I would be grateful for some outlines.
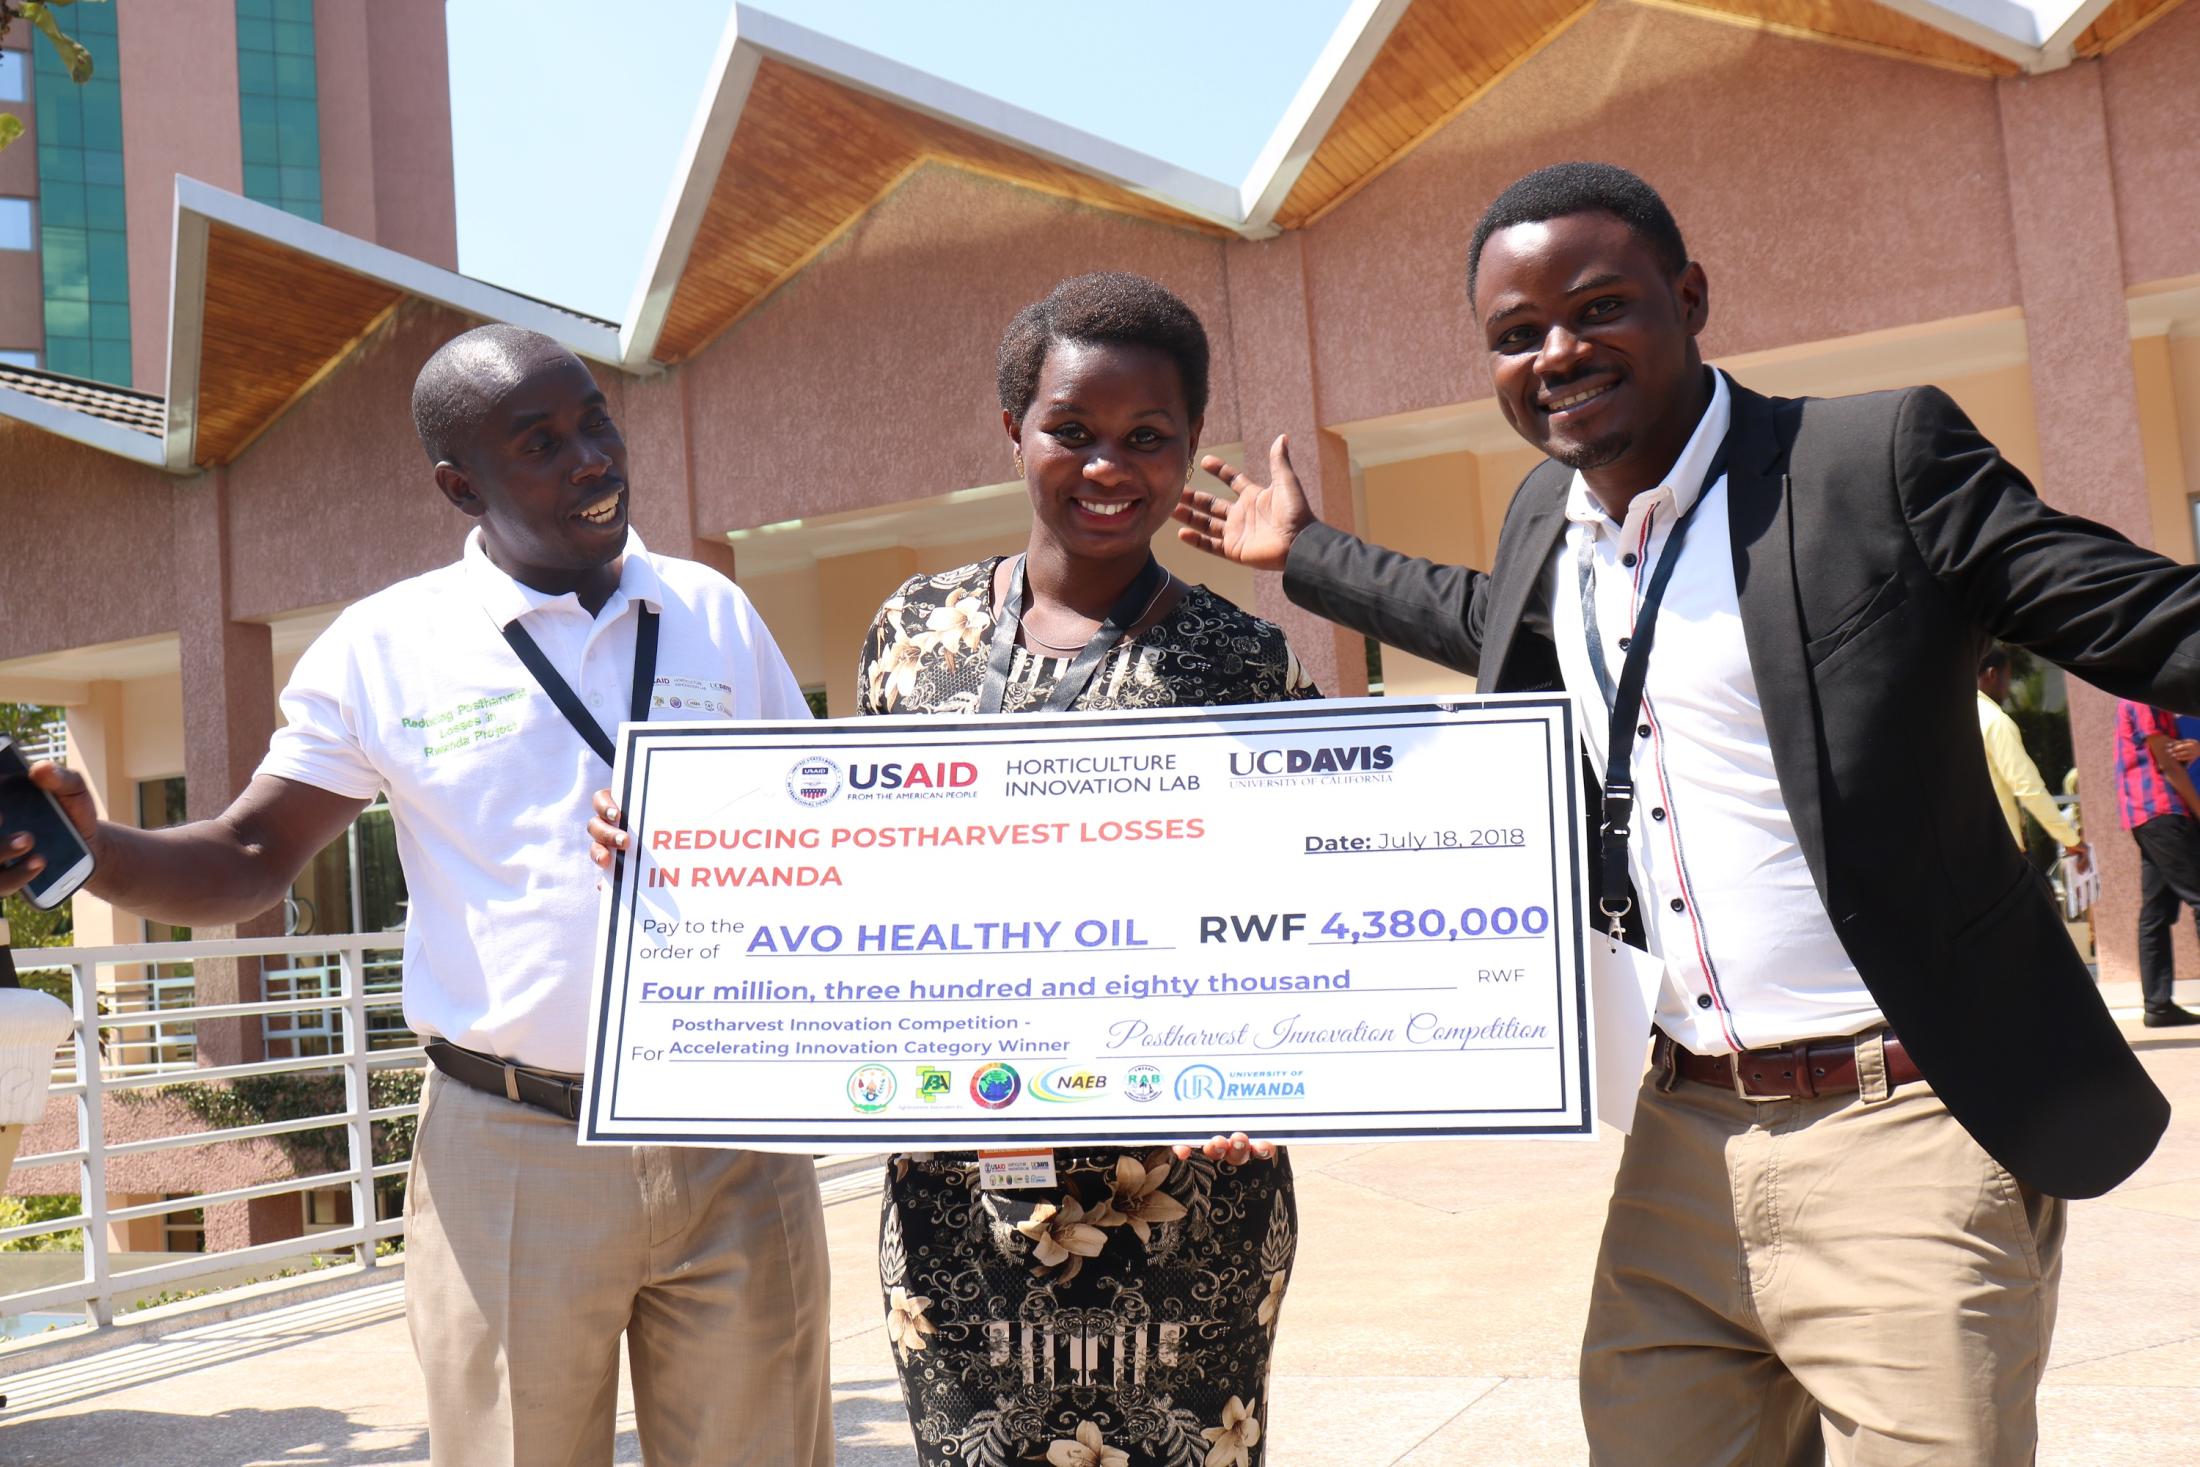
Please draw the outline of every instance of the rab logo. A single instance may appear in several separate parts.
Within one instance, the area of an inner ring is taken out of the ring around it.
[[[1100,1098],[1109,1083],[1105,1075],[1084,1068],[1064,1066],[1051,1071],[1031,1084],[1031,1094],[1038,1100],[1056,1103],[1079,1103]]]
[[[848,782],[852,789],[871,790],[963,789],[977,784],[978,772],[974,763],[950,762],[904,764],[900,763],[850,764]]]
[[[1387,744],[1376,746],[1356,746],[1313,749],[1235,750],[1229,756],[1231,773],[1238,777],[1381,772],[1391,770],[1394,762],[1393,747]]]

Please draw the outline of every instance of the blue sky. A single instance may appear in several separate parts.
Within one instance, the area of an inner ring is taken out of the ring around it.
[[[620,318],[639,275],[730,7],[724,0],[450,0],[447,6],[460,263],[468,274],[607,318]],[[1169,161],[1233,182],[1243,177],[1346,9],[1348,0],[762,0],[762,8]]]

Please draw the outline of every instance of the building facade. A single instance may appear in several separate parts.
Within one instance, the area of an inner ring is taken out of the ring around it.
[[[613,325],[469,282],[380,184],[385,133],[332,122],[333,97],[375,119],[418,24],[327,1],[312,5],[322,222],[285,176],[283,65],[244,67],[243,29],[201,59],[278,81],[274,93],[222,92],[223,166],[159,162],[204,181],[141,191],[126,92],[123,155],[128,226],[177,240],[176,258],[143,278],[130,234],[131,379],[150,394],[101,393],[43,374],[0,375],[0,502],[19,543],[67,550],[10,564],[0,627],[0,698],[65,707],[73,757],[116,819],[216,812],[249,777],[278,719],[275,695],[304,646],[351,600],[455,557],[465,524],[437,495],[408,425],[410,382],[434,347],[479,319],[511,319],[562,338],[594,366],[629,439],[636,528],[653,547],[717,564],[748,589],[804,682],[832,714],[852,712],[857,645],[880,599],[904,577],[1021,545],[1026,512],[993,401],[993,346],[1010,316],[1064,275],[1105,267],[1155,275],[1200,311],[1216,351],[1205,444],[1228,453],[1285,433],[1322,516],[1413,552],[1487,565],[1509,496],[1534,460],[1501,421],[1464,296],[1464,246],[1479,211],[1509,180],[1541,164],[1588,156],[1634,167],[1666,195],[1712,283],[1707,355],[1760,392],[1832,394],[1934,382],[1949,391],[2052,502],[2192,560],[2200,460],[2200,5],[2129,0],[2072,8],[2059,36],[2022,41],[1928,20],[1944,7],[1850,1],[1394,0],[1359,7],[1247,180],[1203,180],[738,7],[633,308]],[[1325,691],[1364,692],[1371,664],[1363,642],[1286,605],[1276,584],[1164,543],[1171,567],[1282,623]],[[2137,862],[2105,801],[2087,819],[2105,874],[2097,931],[2103,979],[2132,976]],[[395,898],[366,895],[373,836],[301,883],[315,922],[393,920]],[[2066,691],[2082,791],[2110,790],[2111,701],[2072,678]],[[1459,675],[1391,653],[1378,666],[1390,694],[1471,687]],[[132,922],[79,899],[79,941],[137,940]],[[260,975],[202,971],[201,1001],[255,997]],[[330,80],[338,11],[365,72]],[[129,28],[149,4],[118,7],[124,87],[137,85]],[[247,128],[273,105],[275,162]]]

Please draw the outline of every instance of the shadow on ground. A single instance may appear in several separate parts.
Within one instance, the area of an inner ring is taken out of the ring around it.
[[[373,1467],[373,1463],[407,1467],[427,1459],[426,1433],[416,1428],[395,1430],[355,1424],[344,1413],[316,1406],[269,1410],[234,1407],[202,1415],[123,1410],[37,1419],[0,1428],[0,1461],[11,1467]]]

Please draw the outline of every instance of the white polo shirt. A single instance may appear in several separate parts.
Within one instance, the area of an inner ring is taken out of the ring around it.
[[[410,900],[405,946],[404,1013],[414,1031],[542,1068],[581,1071],[599,891],[584,832],[592,792],[609,785],[610,773],[513,654],[500,629],[517,617],[608,732],[629,714],[639,605],[661,614],[652,719],[809,718],[809,707],[775,643],[740,588],[702,564],[654,555],[630,532],[619,587],[593,618],[571,594],[553,596],[523,587],[489,562],[476,527],[459,562],[390,587],[349,607],[303,656],[280,700],[285,719],[258,771],[364,800],[387,791]]]

